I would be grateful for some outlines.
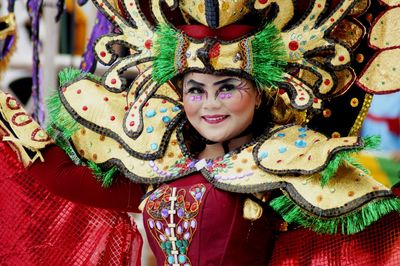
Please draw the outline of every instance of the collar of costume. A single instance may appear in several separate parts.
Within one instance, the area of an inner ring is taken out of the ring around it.
[[[92,167],[109,183],[111,174],[116,168],[133,181],[152,184],[166,182],[199,170],[215,186],[232,192],[251,193],[281,189],[285,195],[271,203],[287,221],[296,220],[318,231],[336,232],[341,219],[348,218],[344,232],[355,233],[386,213],[400,208],[389,189],[381,185],[357,167],[349,154],[373,143],[371,138],[364,142],[356,136],[368,108],[372,93],[387,93],[400,89],[400,81],[392,70],[399,69],[398,62],[400,39],[383,28],[391,28],[400,14],[400,8],[387,8],[371,27],[368,42],[373,43],[377,52],[360,73],[353,68],[353,53],[364,39],[366,29],[356,18],[366,13],[370,6],[350,0],[335,1],[336,5],[326,0],[312,1],[304,17],[295,22],[295,1],[280,0],[268,1],[234,1],[231,6],[225,1],[213,1],[219,5],[202,10],[200,4],[210,1],[198,1],[199,9],[186,8],[193,1],[180,1],[166,0],[167,7],[181,9],[185,16],[205,25],[176,27],[167,20],[159,0],[151,0],[149,4],[154,20],[152,25],[141,11],[139,1],[121,0],[122,12],[105,0],[92,0],[119,31],[99,37],[94,47],[98,62],[111,67],[102,77],[78,71],[66,70],[60,73],[60,90],[50,102],[51,124],[50,133],[57,137],[57,142],[77,161]],[[263,89],[279,88],[279,95],[294,109],[314,113],[306,126],[290,125],[278,125],[250,143],[217,159],[207,161],[194,159],[184,144],[183,128],[187,122],[180,97],[170,79],[189,71],[233,75],[254,79]],[[257,28],[239,27],[248,34],[223,37],[223,29],[235,29],[234,23],[252,12],[270,13],[265,10],[272,10],[275,16]],[[139,70],[139,74],[130,85],[121,76],[132,66]],[[112,49],[115,42],[127,47],[131,53],[121,57]],[[193,34],[195,28],[202,28],[201,36]],[[207,15],[212,9],[219,15],[214,17]],[[238,8],[239,12],[219,12]],[[354,34],[345,34],[347,26]]]

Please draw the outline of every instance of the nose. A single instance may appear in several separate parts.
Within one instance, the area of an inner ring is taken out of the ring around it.
[[[221,107],[221,101],[217,98],[219,97],[213,97],[207,96],[209,97],[206,97],[203,104],[203,108],[208,109],[217,109]]]

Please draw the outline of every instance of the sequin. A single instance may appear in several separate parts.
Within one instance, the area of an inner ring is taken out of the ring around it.
[[[196,220],[194,218],[190,223],[190,225],[193,229],[196,228],[197,224]]]
[[[155,116],[156,115],[156,111],[154,110],[150,110],[146,112],[146,117],[151,118]]]
[[[163,106],[160,110],[161,113],[165,113],[167,110],[168,109],[164,107]]]
[[[279,149],[279,153],[285,153],[287,150],[287,148],[285,147],[280,147]]]
[[[263,151],[259,153],[259,158],[260,160],[264,159],[268,157],[268,152]]]
[[[162,229],[162,225],[161,222],[157,221],[156,224],[157,229],[160,230]]]
[[[185,240],[189,240],[190,238],[190,233],[188,232],[186,232],[183,237],[184,237]]]
[[[277,137],[282,137],[280,138],[287,136],[283,133],[279,133],[278,132]]]
[[[177,231],[177,232],[180,236],[183,232],[183,230],[181,226],[178,226]]]
[[[154,220],[150,219],[149,218],[148,223],[151,229],[152,228],[153,229],[155,225]]]
[[[165,123],[169,123],[171,120],[171,118],[167,116],[164,116],[162,119],[163,122]]]
[[[152,126],[148,126],[146,130],[146,132],[150,134],[151,133],[155,130],[154,129]]]
[[[164,242],[165,240],[166,242],[166,239],[164,235],[160,234],[159,236],[160,240]]]
[[[172,109],[173,112],[177,112],[180,111],[180,107],[176,106],[175,105]]]
[[[156,143],[154,143],[150,145],[150,148],[153,150],[157,150],[158,146]]]
[[[164,209],[161,210],[161,213],[162,217],[166,218],[168,215],[168,210],[164,208]]]
[[[303,148],[307,146],[307,145],[306,141],[302,140],[296,140],[295,142],[295,146],[299,148]]]
[[[178,257],[179,263],[185,263],[186,261],[186,256],[184,255],[179,255]]]
[[[300,138],[304,138],[308,135],[304,133],[302,134],[300,134],[299,136]]]
[[[181,208],[179,208],[177,212],[178,217],[182,218],[184,215],[184,210]]]
[[[189,225],[188,221],[185,220],[183,224],[183,227],[186,229],[188,229]]]

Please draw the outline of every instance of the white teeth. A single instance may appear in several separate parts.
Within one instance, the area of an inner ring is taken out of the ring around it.
[[[222,117],[213,118],[209,118],[205,117],[206,120],[214,122],[219,121],[221,121],[225,119],[226,118],[222,116]]]

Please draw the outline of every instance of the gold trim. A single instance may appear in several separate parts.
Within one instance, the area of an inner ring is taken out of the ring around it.
[[[348,135],[349,136],[355,136],[359,134],[362,124],[365,119],[371,104],[373,96],[372,94],[366,93],[364,98],[363,105],[357,117],[355,122]]]

